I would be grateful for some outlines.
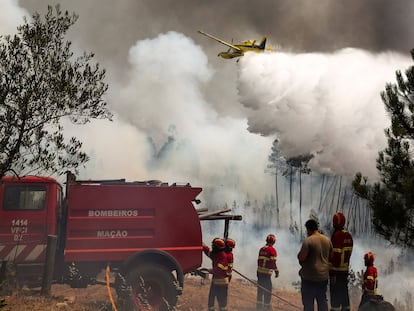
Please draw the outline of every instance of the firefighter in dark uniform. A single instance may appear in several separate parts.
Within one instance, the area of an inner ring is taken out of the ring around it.
[[[209,271],[212,275],[212,279],[209,293],[208,302],[208,311],[214,311],[214,305],[216,297],[218,302],[220,311],[226,311],[227,309],[228,283],[229,285],[228,268],[228,263],[227,256],[224,251],[225,247],[225,243],[223,239],[215,238],[212,242],[212,247],[211,249],[207,246],[203,244],[203,250],[206,255],[212,260],[212,267]]]
[[[225,250],[224,250],[226,254],[228,262],[228,269],[229,283],[231,280],[232,276],[232,272],[234,261],[233,249],[235,248],[235,241],[232,239],[229,238],[225,240]]]
[[[333,216],[333,225],[334,231],[331,237],[331,241],[333,246],[333,252],[330,261],[330,284],[331,311],[350,311],[350,302],[348,288],[348,279],[350,259],[353,247],[353,241],[352,236],[348,231],[344,229],[345,221],[345,217],[342,213],[338,212]]]
[[[275,244],[276,238],[274,234],[269,234],[266,238],[266,245],[260,248],[257,262],[257,276],[258,280],[257,293],[257,301],[256,308],[259,310],[271,310],[271,300],[272,286],[271,277],[274,272],[276,278],[280,275],[276,264],[277,252],[273,245]]]

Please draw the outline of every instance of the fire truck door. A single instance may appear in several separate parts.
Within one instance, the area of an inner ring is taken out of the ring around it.
[[[16,263],[29,262],[37,262],[44,259],[47,235],[47,217],[46,198],[47,188],[45,185],[33,184],[7,184],[3,187],[1,195],[2,199],[0,210],[0,261],[12,261]]]

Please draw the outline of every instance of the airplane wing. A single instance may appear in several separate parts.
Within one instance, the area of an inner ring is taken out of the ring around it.
[[[200,30],[198,30],[199,33],[204,35],[212,39],[217,41],[218,42],[223,44],[237,51],[243,52],[242,51],[239,47],[238,47],[225,41],[218,38],[210,34],[204,32]]]

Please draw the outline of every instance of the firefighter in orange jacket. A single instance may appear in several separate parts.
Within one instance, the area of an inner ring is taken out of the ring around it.
[[[362,294],[361,301],[359,307],[360,307],[370,300],[371,296],[376,296],[378,293],[378,274],[377,269],[374,265],[374,254],[371,252],[369,252],[364,255],[364,262],[366,267],[366,271],[364,272],[362,288]]]
[[[228,283],[229,285],[228,270],[228,265],[227,256],[224,251],[225,247],[225,243],[223,239],[215,238],[212,242],[212,247],[211,249],[207,246],[203,244],[203,250],[206,255],[212,260],[212,269],[209,270],[212,275],[212,279],[209,293],[208,302],[208,311],[214,311],[214,307],[215,299],[217,298],[219,306],[219,311],[226,311],[227,309]]]
[[[280,275],[276,264],[277,252],[273,246],[276,242],[276,238],[274,234],[269,234],[266,238],[266,245],[260,248],[257,262],[257,276],[258,280],[257,293],[257,302],[256,307],[257,309],[270,310],[271,308],[271,298],[272,286],[271,277],[274,271],[276,278]]]
[[[330,287],[331,311],[346,311],[350,310],[350,303],[348,287],[348,281],[349,265],[353,247],[353,241],[352,236],[348,231],[344,229],[345,221],[345,217],[342,213],[338,212],[333,215],[333,225],[334,231],[331,237],[331,241],[333,246],[333,252],[330,261]]]
[[[228,262],[228,269],[229,283],[231,280],[232,276],[232,272],[234,261],[233,249],[235,248],[235,241],[232,239],[229,238],[225,240],[225,250],[224,250],[226,254]]]

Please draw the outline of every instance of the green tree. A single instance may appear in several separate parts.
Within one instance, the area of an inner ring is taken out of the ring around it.
[[[391,125],[385,132],[388,142],[388,147],[379,153],[377,160],[377,168],[380,178],[379,182],[369,185],[366,178],[361,173],[357,173],[353,183],[353,187],[357,194],[367,199],[373,211],[373,224],[376,231],[391,242],[410,247],[414,247],[414,169],[413,152],[414,130],[414,65],[405,70],[405,78],[400,71],[396,72],[397,84],[387,84],[380,96],[391,119]],[[414,48],[410,53],[414,61]]]
[[[82,144],[76,137],[64,138],[62,120],[68,120],[75,124],[85,124],[92,119],[111,119],[112,115],[102,98],[109,86],[104,82],[105,70],[100,68],[98,63],[90,63],[95,54],[85,52],[76,57],[71,49],[71,42],[64,39],[66,33],[79,17],[74,13],[62,12],[59,6],[53,7],[49,6],[46,15],[34,14],[31,22],[24,18],[24,23],[17,28],[17,35],[0,37],[0,179],[7,171],[13,171],[18,174],[33,173],[41,170],[53,174],[63,170],[74,169],[87,162],[88,157],[81,149]]]

